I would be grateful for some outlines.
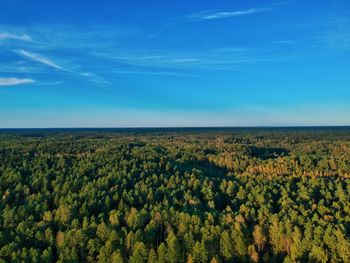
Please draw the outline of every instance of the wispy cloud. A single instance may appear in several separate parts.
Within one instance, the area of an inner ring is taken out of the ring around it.
[[[25,34],[21,34],[23,35],[9,33],[3,32],[5,33],[0,33],[0,41],[3,40],[13,40],[28,41],[28,42],[32,41],[32,39],[29,35]]]
[[[64,84],[64,81],[54,81],[52,82],[41,82],[37,85],[48,86],[54,86]]]
[[[189,62],[187,63],[195,62],[198,60],[195,58],[177,58],[173,60],[175,61],[173,62],[178,63],[184,63]]]
[[[119,74],[126,74],[145,75],[149,75],[166,76],[185,77],[196,77],[198,76],[194,74],[184,73],[175,72],[161,71],[132,71],[124,70],[120,70],[118,71],[113,71],[110,73]]]
[[[89,72],[84,72],[80,73],[82,76],[86,77],[90,77],[94,75],[93,73]]]
[[[31,52],[22,49],[20,50],[16,50],[15,52],[26,58],[30,59],[31,60],[42,64],[48,66],[57,70],[63,71],[72,74],[70,75],[81,76],[86,77],[89,81],[93,82],[101,86],[109,85],[110,83],[102,77],[94,73],[88,72],[80,72],[80,70],[77,70],[65,68],[52,61],[52,60],[39,54]]]
[[[200,21],[211,20],[227,18],[241,16],[249,15],[266,12],[272,9],[271,7],[262,7],[260,8],[252,8],[234,11],[205,11],[191,14],[186,16],[186,18],[187,18],[194,21]]]
[[[278,40],[276,41],[271,42],[274,44],[280,44],[284,45],[295,44],[295,40]]]
[[[326,49],[327,51],[336,52],[348,52],[350,49],[350,21],[349,16],[337,15],[323,17],[318,20],[312,22],[302,24],[298,24],[299,29],[306,30],[313,32],[307,36],[303,39],[309,48],[313,49],[318,48]]]
[[[273,61],[276,59],[271,56],[263,56],[247,50],[236,48],[220,48],[218,49],[211,49],[199,51],[186,50],[188,51],[165,50],[151,51],[153,50],[131,51],[124,51],[125,56],[115,56],[114,51],[102,53],[101,52],[94,54],[110,60],[116,60],[120,64],[121,64],[133,67],[153,69],[149,72],[155,72],[190,71],[203,71],[231,70],[235,70],[239,67],[259,64]],[[181,74],[184,72],[178,72]]]
[[[204,72],[225,71],[240,71],[253,67],[258,64],[269,63],[275,59],[272,55],[260,52],[250,47],[233,46],[196,48],[186,47],[181,48],[159,45],[153,41],[150,47],[148,42],[143,45],[139,45],[137,40],[143,41],[145,35],[141,32],[139,36],[135,32],[118,34],[109,28],[89,28],[71,27],[43,29],[33,28],[8,28],[0,32],[16,32],[27,33],[36,41],[15,43],[9,42],[4,44],[8,50],[12,50],[22,58],[23,64],[15,64],[9,68],[8,61],[2,67],[0,63],[0,70],[11,70],[8,74],[16,73],[39,74],[37,73],[53,74],[48,69],[54,69],[59,80],[74,81],[80,80],[98,86],[110,86],[119,81],[117,77],[125,79],[123,75],[138,75],[152,76],[150,75],[181,77],[198,77]],[[255,8],[231,12],[223,14],[219,12],[211,12],[201,15],[209,19],[215,19],[207,16],[219,13],[223,16],[231,16],[246,15],[274,8],[270,6],[264,6]],[[41,76],[37,76],[35,82],[41,82]],[[9,56],[13,63],[18,61]],[[131,40],[137,44],[130,45]]]
[[[65,70],[64,68],[58,65],[51,60],[41,55],[23,50],[22,48],[21,50],[17,50],[16,52],[24,57],[25,57],[32,60],[43,64],[53,68],[56,69],[61,70]]]
[[[112,84],[107,80],[100,76],[94,73],[90,72],[81,72],[80,75],[87,78],[91,81],[97,84],[102,87],[106,86]]]
[[[203,71],[242,70],[242,68],[251,65],[264,63],[270,61],[270,57],[263,56],[253,50],[239,47],[229,47],[202,49],[194,50],[190,48],[182,49],[163,47],[132,46],[126,45],[132,39],[144,38],[142,32],[137,36],[135,32],[119,34],[108,28],[89,28],[70,27],[66,28],[56,28],[49,30],[43,30],[36,28],[31,28],[28,34],[39,42],[19,43],[15,47],[8,45],[8,49],[14,50],[17,54],[26,59],[23,65],[15,65],[12,69],[30,74],[40,73],[40,71],[46,71],[48,67],[66,73],[64,77],[81,78],[81,80],[86,81],[102,86],[112,85],[116,80],[113,75],[113,70],[118,75],[131,74],[188,77],[198,76]],[[5,29],[1,32],[21,32],[26,33],[25,28]],[[45,55],[49,54],[55,54],[59,51],[60,57]],[[9,70],[7,63],[2,68]],[[246,13],[253,12],[245,10],[239,12]],[[266,5],[264,8],[274,8]],[[28,63],[32,61],[37,63]]]
[[[343,17],[337,16],[335,17],[331,17],[329,21],[329,25],[327,33],[323,39],[330,49],[332,50],[349,51],[350,49],[350,19],[347,17]]]
[[[13,86],[17,85],[33,83],[35,81],[31,79],[26,79],[10,78],[0,78],[0,86]]]

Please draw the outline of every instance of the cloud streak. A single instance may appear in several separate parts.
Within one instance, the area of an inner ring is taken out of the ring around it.
[[[0,78],[0,86],[13,86],[17,85],[33,83],[35,81],[31,79],[21,79],[15,78],[11,77],[13,78]]]
[[[0,33],[0,41],[3,40],[17,40],[31,42],[32,40],[32,39],[29,35],[25,34],[21,35],[9,33]]]
[[[58,65],[51,60],[41,55],[23,50],[23,49],[15,51],[17,52],[17,53],[24,57],[34,61],[48,66],[55,69],[60,70],[65,70],[64,68]]]
[[[205,11],[197,13],[195,13],[185,16],[189,19],[195,21],[201,21],[212,20],[228,18],[234,17],[243,16],[261,13],[271,10],[271,7],[263,7],[261,8],[251,8],[242,10],[234,11],[220,11],[216,12],[210,11]]]
[[[57,64],[53,61],[50,59],[39,54],[20,49],[21,50],[15,50],[15,52],[23,57],[38,63],[45,65],[54,69],[57,70],[66,72],[76,76],[82,76],[97,84],[102,85],[109,85],[110,83],[106,80],[98,75],[90,72],[80,72],[76,70],[73,70],[65,68]]]
[[[112,71],[112,73],[117,74],[126,74],[145,75],[151,75],[166,76],[185,77],[197,77],[197,75],[193,74],[180,73],[176,72],[160,71],[134,71],[121,70],[117,71]]]
[[[236,70],[240,67],[254,65],[271,62],[277,60],[272,56],[263,56],[250,51],[236,48],[223,48],[219,49],[210,49],[202,51],[178,51],[158,50],[157,52],[144,50],[141,52],[134,52],[124,51],[125,57],[114,56],[114,51],[95,54],[109,60],[114,60],[125,66],[153,69],[147,72],[143,70],[143,74],[166,75],[164,74],[173,75],[193,75],[183,71],[209,71],[211,72],[219,70]]]

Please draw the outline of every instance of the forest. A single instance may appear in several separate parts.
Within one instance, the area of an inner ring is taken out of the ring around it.
[[[312,128],[143,129],[63,130],[1,130],[0,136],[0,262],[95,262],[168,263],[193,262],[197,263],[238,262],[350,262],[350,128],[321,128]]]

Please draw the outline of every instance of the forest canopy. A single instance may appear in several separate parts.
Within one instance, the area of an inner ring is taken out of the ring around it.
[[[0,262],[157,262],[161,263],[196,262],[350,262],[350,128],[319,128],[253,129],[210,129],[82,130],[3,130],[0,134]]]

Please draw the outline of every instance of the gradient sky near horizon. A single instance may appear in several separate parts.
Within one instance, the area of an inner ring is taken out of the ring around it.
[[[311,125],[350,125],[350,0],[321,1],[311,0],[262,1],[163,0],[137,1],[35,0],[0,0],[0,127],[140,127],[169,126],[262,126]]]

